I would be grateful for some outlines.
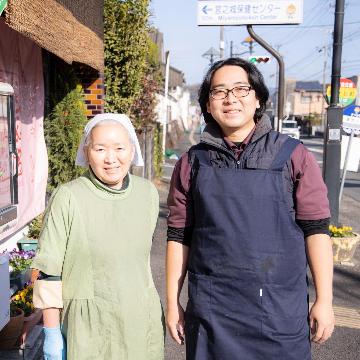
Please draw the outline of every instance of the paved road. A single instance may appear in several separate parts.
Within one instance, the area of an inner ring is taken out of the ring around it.
[[[325,344],[321,346],[313,345],[312,350],[312,356],[313,360],[360,360],[360,259],[360,249],[359,247],[352,267],[344,266],[335,266],[334,289],[334,302],[337,318],[338,325],[332,338]],[[160,195],[161,209],[155,236],[152,254],[152,265],[155,282],[160,294],[163,304],[165,304],[165,280],[164,265],[166,230],[166,217],[167,213],[166,200],[168,189],[168,184],[159,181],[158,186]],[[345,223],[353,225],[356,230],[360,231],[360,223],[359,219],[360,209],[360,200],[356,201],[360,189],[356,187],[347,186],[344,191],[344,203],[340,211],[340,218]],[[185,351],[184,346],[179,346],[170,340],[167,335],[165,360],[185,360]],[[303,139],[305,145],[318,150],[314,152],[316,157],[321,163],[322,157],[320,151],[321,144],[318,139]],[[179,147],[178,151],[179,155],[187,149],[190,145],[189,141],[185,138]],[[314,293],[312,285],[310,283],[310,300],[314,299]],[[186,288],[181,300],[184,305],[186,302]],[[167,175],[171,175],[171,164],[166,169]],[[233,360],[252,360],[250,359],[242,359],[240,354],[239,358]],[[355,195],[352,193],[355,187]],[[357,184],[359,180],[355,177]]]
[[[348,171],[346,175],[346,179],[344,187],[344,195],[350,196],[357,201],[360,202],[360,172],[352,172]],[[320,166],[322,167],[323,159],[323,138],[309,138],[305,137],[301,139],[304,144],[315,156]]]

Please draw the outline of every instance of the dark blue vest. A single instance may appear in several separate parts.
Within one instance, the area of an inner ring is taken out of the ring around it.
[[[266,149],[249,148],[238,167],[222,167],[216,165],[216,157],[203,146],[193,149],[195,171],[193,175],[191,188],[194,204],[194,227],[188,262],[189,290],[189,302],[186,310],[185,329],[188,360],[232,360],[236,359],[253,360],[307,360],[311,358],[309,337],[307,284],[306,269],[307,265],[303,233],[296,223],[288,203],[284,188],[283,169],[299,141],[282,137],[280,142],[269,142]]]

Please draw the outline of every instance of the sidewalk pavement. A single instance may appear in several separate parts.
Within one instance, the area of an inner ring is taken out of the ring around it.
[[[357,249],[352,265],[334,265],[334,309],[336,320],[336,327],[332,337],[323,345],[312,344],[312,360],[356,360],[360,359],[360,245]],[[162,182],[156,183],[160,196],[160,216],[154,240],[152,256],[152,267],[155,281],[161,297],[162,301],[165,307],[165,285],[164,258],[165,254],[166,224],[166,216],[168,212],[166,204],[166,200],[169,187],[169,182],[174,164],[174,160],[166,161]],[[353,227],[354,231],[360,232],[360,203],[344,193],[340,209],[340,222]],[[184,346],[179,346],[172,341],[167,333],[165,359],[168,360],[185,360],[185,351]],[[175,151],[179,155],[185,152],[191,145],[188,137],[185,133],[184,136],[178,147]],[[314,289],[310,271],[309,273],[309,286],[310,302],[314,302]],[[185,283],[183,293],[181,299],[182,304],[185,305],[187,296]]]

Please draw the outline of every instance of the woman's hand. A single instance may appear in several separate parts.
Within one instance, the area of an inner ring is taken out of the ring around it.
[[[45,336],[43,348],[44,360],[66,360],[66,348],[64,340],[61,332],[59,327],[50,328],[48,327],[43,327]]]
[[[184,311],[181,305],[177,303],[177,305],[169,307],[168,307],[167,311],[166,320],[166,324],[169,330],[171,336],[177,343],[181,345],[184,344],[184,340],[185,336],[184,331],[184,327],[185,323],[184,318]]]
[[[316,301],[311,308],[310,313],[310,325],[312,338],[311,340],[316,343],[321,344],[325,342],[329,338],[330,338],[334,329],[334,314],[333,309],[331,303],[323,303]]]

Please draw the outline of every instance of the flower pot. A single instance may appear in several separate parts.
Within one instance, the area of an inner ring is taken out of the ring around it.
[[[20,346],[23,346],[25,343],[27,335],[29,334],[33,327],[39,323],[42,319],[42,310],[40,309],[36,309],[33,313],[28,316],[24,317],[24,321],[22,330],[19,338]]]
[[[19,290],[23,288],[27,282],[31,280],[31,269],[27,269],[15,275],[15,276],[10,273],[10,285],[11,287],[16,286],[17,290]]]
[[[353,237],[332,237],[333,259],[334,263],[338,263],[351,262],[358,244],[360,240],[359,234],[355,233]]]
[[[7,350],[13,349],[15,346],[19,337],[21,334],[24,322],[24,312],[20,309],[18,309],[18,315],[16,316],[10,317],[10,321],[8,323],[0,332],[0,349]]]
[[[23,274],[19,273],[15,275],[11,273],[10,274],[10,285],[11,287],[15,287],[14,292],[21,289],[23,287],[22,280],[22,275]]]

